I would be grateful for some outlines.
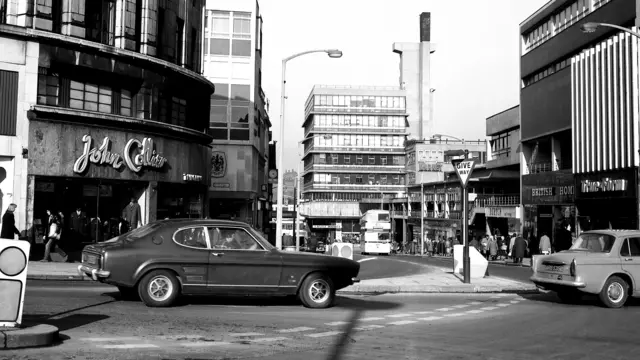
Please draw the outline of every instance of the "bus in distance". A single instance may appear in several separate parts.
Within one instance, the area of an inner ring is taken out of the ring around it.
[[[390,214],[388,210],[369,210],[364,214],[360,220],[360,239],[361,255],[372,254],[390,255],[391,251],[391,227]]]

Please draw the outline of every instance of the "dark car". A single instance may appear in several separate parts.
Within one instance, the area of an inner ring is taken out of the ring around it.
[[[94,280],[117,286],[123,297],[131,298],[138,295],[147,306],[159,307],[170,306],[179,295],[297,295],[304,305],[311,308],[326,308],[332,304],[337,290],[358,282],[359,263],[348,259],[316,254],[279,251],[247,224],[235,221],[213,220],[173,219],[154,222],[105,242],[86,246],[82,253],[82,265],[78,266],[78,271],[89,276]]]

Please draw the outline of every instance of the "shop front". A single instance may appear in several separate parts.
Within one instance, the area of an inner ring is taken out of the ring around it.
[[[28,156],[27,222],[31,240],[39,243],[47,228],[47,211],[63,214],[65,221],[64,240],[68,248],[80,247],[84,244],[106,240],[128,229],[160,219],[171,218],[199,218],[203,216],[209,176],[207,169],[209,154],[207,146],[166,137],[118,129],[96,127],[79,124],[54,122],[39,120],[31,120]],[[139,207],[140,221],[136,220],[137,207]]]
[[[575,190],[574,177],[570,169],[560,171],[531,174],[522,176],[522,193],[523,215],[522,220],[523,236],[530,241],[530,248],[535,252],[538,247],[540,237],[545,234],[551,239],[552,245],[557,250],[565,248],[567,243],[576,233],[575,218],[576,213],[575,200]]]
[[[360,228],[359,219],[355,218],[328,219],[324,218],[310,218],[308,220],[310,225],[311,235],[322,241],[328,241],[356,242],[359,238]]]
[[[576,202],[578,218],[579,232],[598,229],[638,229],[638,213],[637,190],[638,172],[637,168],[623,170],[576,175]]]
[[[507,234],[512,234],[517,232],[520,230],[521,208],[518,206],[495,206],[491,207],[486,207],[483,209],[487,224],[493,235],[507,236]]]

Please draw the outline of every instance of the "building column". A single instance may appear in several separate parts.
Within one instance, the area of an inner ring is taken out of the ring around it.
[[[151,181],[145,189],[138,200],[138,202],[142,210],[142,223],[145,225],[149,223],[157,220],[157,193],[158,183],[155,181]]]
[[[115,9],[115,17],[114,46],[118,48],[125,49],[126,37],[126,31],[125,18],[127,17],[126,6],[135,6],[135,2],[127,4],[127,0],[116,0]],[[133,22],[135,25],[135,16]]]
[[[35,176],[29,175],[26,180],[26,200],[24,205],[19,204],[17,209],[24,209],[24,212],[23,212],[25,220],[25,230],[27,238],[33,245],[35,242],[34,215],[35,180]]]
[[[560,170],[561,152],[561,146],[560,141],[557,137],[553,136],[551,138],[551,163],[552,171],[556,171]]]

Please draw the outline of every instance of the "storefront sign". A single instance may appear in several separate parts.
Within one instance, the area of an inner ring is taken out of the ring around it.
[[[211,160],[212,170],[211,176],[215,178],[221,178],[225,176],[227,167],[227,163],[226,154],[220,151],[215,151],[217,152],[213,152]]]
[[[434,172],[441,172],[443,167],[443,163],[423,162],[419,162],[419,171]]]
[[[622,191],[626,191],[628,187],[628,181],[624,179],[613,179],[605,178],[601,181],[583,180],[581,182],[581,191],[584,193],[607,192]]]
[[[552,187],[545,187],[543,188],[535,188],[531,190],[532,194],[532,197],[549,196],[554,196],[555,194],[554,189],[556,188]]]
[[[143,168],[162,169],[166,163],[167,159],[155,151],[152,138],[145,138],[141,141],[134,139],[130,139],[126,144],[122,155],[111,152],[111,143],[109,138],[105,137],[99,147],[92,147],[93,140],[90,135],[84,135],[82,139],[84,146],[83,154],[74,162],[73,172],[80,174],[84,173],[88,168],[89,163],[112,166],[114,169],[119,170],[125,165],[133,172],[140,172]]]
[[[534,174],[530,174],[522,176],[522,203],[534,205],[555,204],[570,204],[574,203],[575,196],[574,179],[573,175],[570,170],[562,170],[560,171]]]
[[[519,207],[485,207],[485,217],[502,218],[519,218]]]
[[[203,176],[202,175],[188,174],[183,174],[183,179],[184,181],[193,182],[201,182],[203,178]]]

